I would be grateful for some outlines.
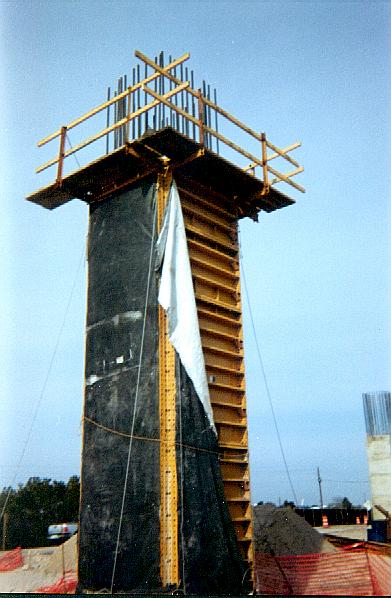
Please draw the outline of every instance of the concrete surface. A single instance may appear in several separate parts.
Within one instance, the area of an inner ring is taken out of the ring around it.
[[[373,520],[385,520],[384,515],[374,507],[377,503],[391,513],[391,435],[381,435],[371,436],[367,435],[367,452],[370,482],[372,498],[373,512]]]
[[[319,527],[312,528],[321,534],[328,534],[333,535],[344,538],[350,538],[353,540],[367,540],[367,533],[368,525],[337,525],[339,526]]]

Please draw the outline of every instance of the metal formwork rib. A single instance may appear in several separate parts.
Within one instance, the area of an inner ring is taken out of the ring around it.
[[[184,216],[204,355],[215,424],[217,430],[221,469],[226,500],[235,529],[240,551],[252,570],[253,554],[248,443],[241,305],[237,221],[221,201],[196,186],[194,182],[188,183],[180,180],[178,184]]]
[[[175,351],[168,338],[168,321],[165,311],[159,305],[159,391],[160,433],[160,486],[161,490],[160,563],[161,578],[163,587],[178,586],[179,582],[178,547],[178,491],[176,457],[176,390],[175,367]],[[162,224],[164,211],[167,202],[172,176],[166,171],[158,176],[157,213],[159,230]]]

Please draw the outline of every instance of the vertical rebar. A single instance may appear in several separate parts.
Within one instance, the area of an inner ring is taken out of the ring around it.
[[[200,88],[198,91],[198,110],[199,132],[199,141],[200,145],[204,146],[205,141],[204,128],[204,104],[202,96],[202,92]]]
[[[189,112],[189,94],[187,90],[185,92],[185,100],[186,98],[185,109],[188,114]],[[189,136],[189,121],[190,120],[186,119],[185,124],[186,129],[185,132],[186,136]],[[185,70],[185,80],[188,81],[188,67],[186,67]]]
[[[106,127],[107,129],[110,125],[110,106],[108,106],[106,112]],[[106,156],[109,152],[109,132],[106,136]],[[108,87],[107,92],[107,101],[110,101],[111,91],[110,87]]]
[[[172,103],[186,113],[198,119],[199,132],[197,135],[197,124],[193,123],[193,127],[191,132],[191,124],[185,116],[179,115],[176,111],[160,102],[154,107],[151,118],[148,111],[132,120],[132,131],[128,120],[122,127],[113,130],[113,147],[117,148],[133,139],[140,137],[151,127],[156,131],[169,126],[198,142],[219,154],[219,140],[212,135],[205,129],[209,128],[219,132],[219,123],[218,112],[212,107],[205,103],[205,101],[213,102],[217,106],[217,89],[212,87],[204,79],[201,86],[197,92],[198,98],[184,90],[173,96]],[[111,106],[106,107],[106,128],[110,127],[111,121],[115,123],[128,118],[137,110],[148,103],[148,94],[139,87],[135,92],[131,92],[113,104],[113,116],[111,116]],[[143,76],[141,72],[142,66],[136,65],[131,72],[129,86],[126,73],[117,80],[117,89],[111,93],[111,88],[107,87],[107,100],[113,99],[148,77],[149,69],[148,65],[144,63]],[[194,91],[194,71],[181,64],[171,70],[172,74],[182,82],[189,81],[191,87]],[[165,77],[159,74],[153,82],[154,91],[162,96],[176,87],[172,80],[165,82]],[[266,136],[262,142],[262,154],[264,186],[268,188],[269,184],[268,179],[267,156],[265,158],[266,142]],[[166,62],[163,50],[155,58],[156,64],[163,68],[174,60],[170,54]],[[110,132],[106,136],[106,156],[110,151]]]
[[[183,90],[180,94],[180,106],[183,111],[184,108],[184,94]],[[184,71],[183,70],[183,63],[181,63],[180,66],[180,79],[183,84]],[[181,116],[182,126],[182,133],[185,133],[185,124],[186,120],[185,120],[184,116]]]
[[[124,100],[122,97],[120,101],[121,107],[121,120],[123,119],[124,115]],[[123,126],[121,126],[120,143],[120,145],[123,145],[124,134],[124,130]],[[124,81],[122,76],[121,79],[121,84],[120,89],[121,87],[121,93],[123,92],[124,88]]]
[[[196,117],[195,102],[194,96],[192,94],[191,98],[192,106],[192,115],[194,118]],[[194,73],[192,69],[191,74],[191,88],[194,89]],[[193,123],[193,140],[196,141],[196,126],[194,122]]]
[[[137,118],[137,136],[141,138],[141,117],[140,114]],[[137,93],[137,108],[141,108],[141,92],[140,88],[138,88]],[[138,63],[137,68],[137,83],[140,83],[141,79],[140,78],[140,66]]]
[[[180,129],[180,121],[178,113],[174,111],[174,128],[179,131]],[[173,101],[176,106],[178,105],[178,94],[175,94],[175,96],[173,96]],[[177,75],[176,71],[176,67],[174,67],[173,72],[174,77],[178,76]]]
[[[118,145],[118,132],[116,128],[114,131],[114,149],[117,149]],[[116,101],[114,104],[114,123],[116,123],[118,119],[117,114],[118,116],[118,106]],[[117,96],[117,92],[115,91],[114,90],[113,96],[114,98]]]
[[[122,111],[122,101],[121,99],[117,102],[118,108],[118,121],[119,121],[123,118]],[[118,130],[117,128],[118,136],[118,146],[119,148],[122,144],[122,128],[121,126]],[[117,92],[119,96],[122,92],[122,78],[121,76],[118,80],[118,83]]]
[[[208,124],[209,128],[212,128],[211,117],[211,110],[210,106],[207,106],[208,118]],[[212,151],[213,147],[213,136],[210,134],[208,135],[209,139],[209,147]],[[210,86],[208,83],[207,90],[207,98],[210,102]]]
[[[124,128],[122,125],[120,128],[120,146],[122,146],[124,141]],[[124,109],[124,101],[123,97],[120,101],[121,107],[121,120],[123,119],[125,114]],[[121,84],[120,86],[121,92],[120,91],[121,94],[124,89],[124,84],[123,77],[121,77]]]
[[[161,128],[164,128],[165,116],[165,104],[162,104],[162,113]],[[159,66],[164,68],[164,52],[162,51],[161,50],[159,58],[160,62]],[[165,78],[162,74],[161,77],[162,85],[161,87],[162,91],[162,95],[164,95],[165,91]]]
[[[173,126],[173,111],[170,107],[169,112],[169,123],[172,128]],[[173,83],[171,79],[169,79],[169,90],[171,91],[173,88]],[[172,61],[172,57],[170,54],[168,60],[170,64]]]
[[[363,399],[365,423],[366,425],[366,433],[371,436],[391,434],[391,393],[387,391],[377,391],[379,392],[367,393],[363,393],[362,397]]]
[[[209,116],[208,111],[208,106],[204,104],[204,124],[209,127],[209,123],[208,116]],[[209,133],[205,132],[204,134],[205,142],[205,147],[209,148],[210,142],[210,137]],[[203,97],[207,98],[207,88],[205,80],[203,80]]]
[[[136,94],[134,91],[132,94],[132,112],[135,112],[136,108]],[[136,71],[135,67],[133,67],[132,72],[132,85],[134,86],[136,82]],[[135,119],[133,119],[132,122],[132,140],[136,139],[135,138],[135,130],[136,126]]]
[[[132,99],[131,86],[130,86],[126,89],[128,89],[127,100],[127,119],[125,131],[125,142],[129,144],[130,138],[129,139],[130,134],[130,123],[129,119],[131,114],[131,103]]]
[[[149,127],[148,120],[149,111],[148,110],[145,114],[145,132],[147,131]],[[148,66],[149,65],[145,64],[144,74],[144,78],[147,78],[148,74]],[[144,95],[144,105],[146,105],[148,101],[147,94],[147,92],[145,92]]]
[[[122,103],[123,109],[122,107],[123,114],[123,118],[125,118],[127,114],[127,100],[128,96],[127,95],[122,99]],[[122,128],[122,144],[124,144],[126,139],[127,133],[127,128],[125,123]],[[124,92],[127,88],[127,76],[125,73],[123,76],[123,90]]]
[[[217,133],[218,131],[218,114],[216,109],[215,111],[215,129]],[[217,92],[215,87],[214,92],[214,102],[216,106],[217,104]],[[216,138],[216,142],[217,154],[219,154],[219,140],[220,139]]]
[[[156,130],[158,129],[157,125],[158,115],[158,107],[156,106],[154,107],[153,126],[154,130]],[[155,93],[158,93],[158,79],[157,77],[154,81],[154,89]],[[155,55],[154,61],[157,63],[158,59]]]
[[[161,125],[162,110],[162,106],[160,102],[159,102],[158,106],[157,115],[157,129],[160,129]],[[159,75],[158,80],[158,92],[160,96],[162,92],[162,77],[163,76]],[[156,62],[160,65],[160,53],[159,55]]]

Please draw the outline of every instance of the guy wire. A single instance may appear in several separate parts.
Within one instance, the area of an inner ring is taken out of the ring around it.
[[[186,596],[185,564],[185,552],[184,529],[184,477],[183,459],[182,426],[182,403],[181,380],[181,376],[180,363],[178,367],[179,405],[179,431],[180,453],[180,477],[181,481],[180,494],[180,499],[181,503],[180,505],[181,513],[180,524],[181,542],[182,564],[182,576],[183,592]]]
[[[254,337],[258,357],[261,368],[267,396],[273,419],[275,429],[286,473],[295,503],[297,506],[298,502],[291,478],[280,434],[276,416],[274,409],[271,395],[261,354],[260,347],[257,336],[254,321],[248,290],[244,267],[242,254],[241,250],[240,239],[239,237],[239,253],[241,269],[243,275],[243,279],[247,304],[249,309],[250,319]]]
[[[155,200],[153,219],[153,223],[149,261],[149,265],[144,313],[143,324],[141,339],[138,371],[132,421],[127,460],[126,470],[120,516],[116,545],[114,559],[112,575],[110,592],[113,593],[113,589],[116,569],[118,552],[122,525],[125,502],[130,466],[130,461],[132,445],[136,416],[139,391],[141,375],[141,369],[144,350],[144,343],[148,306],[153,257],[153,253],[155,242],[155,233],[157,209],[157,203]]]
[[[21,454],[17,463],[15,473],[8,491],[0,516],[0,522],[2,519],[5,512],[21,465],[31,438],[32,433],[38,414],[46,389],[53,366],[67,318],[69,312],[81,266],[84,260],[85,250],[83,247],[79,262],[73,282],[61,325],[56,340],[42,388],[35,407],[28,432]]]

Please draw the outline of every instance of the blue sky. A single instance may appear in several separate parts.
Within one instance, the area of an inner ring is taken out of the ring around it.
[[[23,200],[25,196],[54,179],[54,172],[35,176],[34,168],[56,152],[56,147],[37,149],[36,141],[105,100],[106,88],[135,65],[134,49],[154,57],[160,50],[177,57],[189,50],[197,80],[205,79],[217,87],[220,104],[254,129],[263,132],[280,148],[300,139],[303,145],[295,154],[306,170],[298,179],[308,193],[293,192],[297,204],[269,215],[262,213],[258,224],[245,220],[240,225],[243,260],[258,340],[296,495],[306,503],[318,502],[316,467],[322,469],[324,500],[346,495],[358,503],[369,497],[362,391],[391,389],[390,246],[390,27],[391,7],[389,2],[225,2],[21,1],[1,2],[1,143],[2,217],[0,224],[2,266],[1,313],[0,486],[26,481],[30,475],[62,479],[79,472],[83,381],[86,264],[83,259],[87,226],[87,206],[76,200],[52,213]],[[243,288],[252,488],[252,501],[292,498],[279,449],[256,351]],[[35,412],[35,421],[21,465],[16,471]],[[239,134],[235,141],[247,143]]]

